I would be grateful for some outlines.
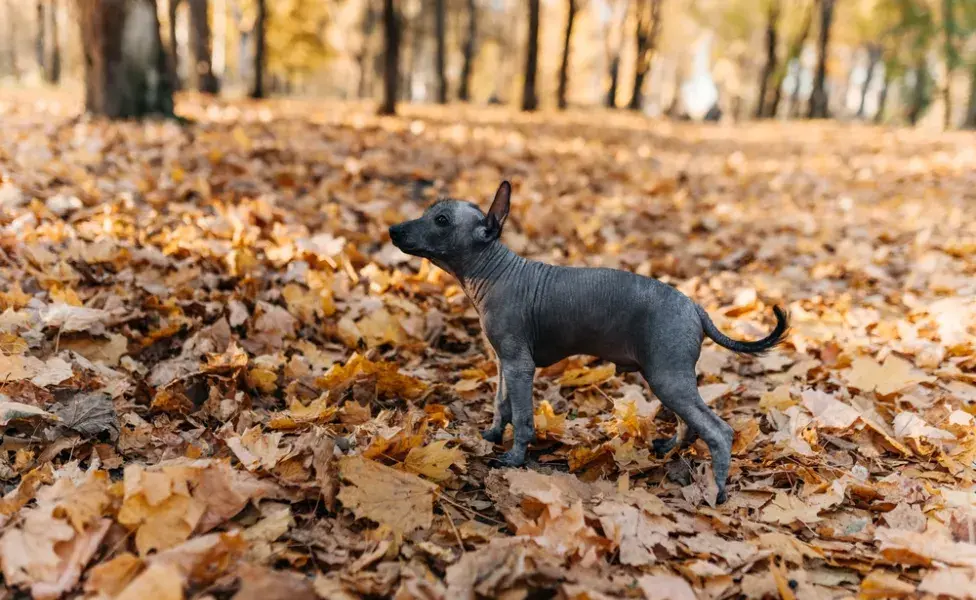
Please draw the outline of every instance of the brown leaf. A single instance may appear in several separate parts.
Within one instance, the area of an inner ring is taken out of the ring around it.
[[[355,513],[358,518],[366,518],[389,527],[400,534],[431,527],[433,502],[437,486],[408,473],[404,473],[358,456],[343,457],[339,462],[340,476],[350,484],[341,487],[338,498],[344,506]]]

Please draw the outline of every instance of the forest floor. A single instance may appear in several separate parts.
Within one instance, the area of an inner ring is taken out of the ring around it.
[[[77,117],[78,99],[20,94],[0,98],[0,425],[5,427],[0,462],[0,598],[36,597],[301,599],[308,598],[707,598],[976,597],[976,144],[970,134],[939,135],[829,123],[710,125],[662,122],[602,111],[524,116],[501,109],[403,106],[400,118],[376,118],[368,106],[305,101],[215,102],[183,97],[177,111],[193,122],[110,123]],[[539,372],[535,389],[537,435],[526,470],[497,468],[498,449],[478,436],[491,419],[495,371],[474,310],[450,275],[392,248],[385,230],[445,193],[486,205],[502,177],[514,181],[513,211],[503,239],[520,253],[558,264],[615,266],[663,279],[705,306],[723,331],[750,340],[769,332],[772,304],[790,308],[793,330],[785,344],[762,358],[735,355],[706,342],[699,365],[702,395],[736,430],[728,503],[715,506],[707,449],[700,443],[672,457],[657,459],[648,447],[676,427],[636,376],[578,356]]]

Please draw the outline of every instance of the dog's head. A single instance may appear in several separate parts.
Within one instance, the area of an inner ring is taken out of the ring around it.
[[[464,265],[469,258],[478,254],[499,238],[510,209],[511,187],[509,181],[503,181],[497,191],[489,211],[485,214],[473,203],[456,200],[442,200],[428,208],[420,218],[404,222],[390,227],[389,232],[393,244],[405,253],[429,259],[440,265]]]

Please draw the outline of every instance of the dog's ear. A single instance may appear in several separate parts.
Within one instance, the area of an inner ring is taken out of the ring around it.
[[[511,192],[512,191],[511,184],[507,181],[503,181],[496,192],[492,203],[487,213],[486,232],[489,238],[493,239],[499,237],[510,210]]]

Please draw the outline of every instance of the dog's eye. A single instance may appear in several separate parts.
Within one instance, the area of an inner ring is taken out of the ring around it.
[[[449,219],[444,215],[442,214],[435,217],[435,223],[439,226],[447,226],[449,223]]]

